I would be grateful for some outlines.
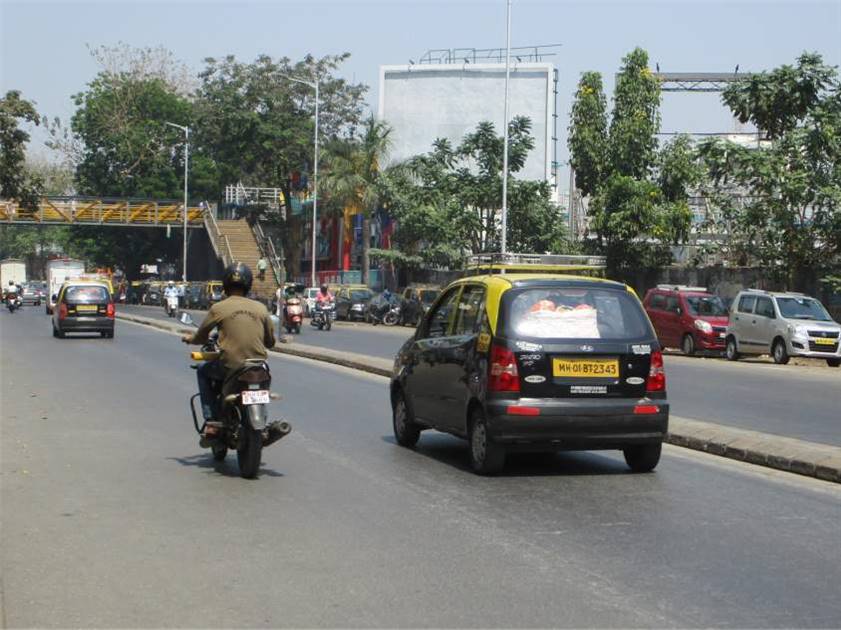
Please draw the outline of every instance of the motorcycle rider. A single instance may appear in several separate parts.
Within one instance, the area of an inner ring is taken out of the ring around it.
[[[164,290],[164,306],[168,312],[168,303],[167,299],[170,297],[179,297],[177,286],[176,288],[174,281],[170,280]]]
[[[240,368],[246,359],[267,359],[267,349],[276,345],[271,317],[265,305],[246,297],[251,288],[254,276],[246,264],[235,262],[226,268],[223,278],[223,288],[226,298],[212,305],[207,315],[195,333],[181,336],[184,343],[201,345],[207,342],[210,334],[215,328],[219,328],[218,344],[222,355],[218,360],[205,362],[197,371],[198,384],[204,420],[213,420],[218,414],[217,401],[219,388],[228,375]]]
[[[9,280],[9,283],[6,292],[5,297],[6,301],[12,300],[16,300],[19,294],[19,289],[13,280]]]
[[[334,301],[334,297],[326,284],[322,284],[319,292],[316,297],[316,305],[318,306],[331,303]]]

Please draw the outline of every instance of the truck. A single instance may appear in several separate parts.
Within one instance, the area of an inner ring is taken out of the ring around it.
[[[65,281],[77,278],[83,275],[85,271],[85,265],[83,261],[66,258],[62,259],[54,259],[48,261],[46,267],[47,272],[48,293],[46,303],[46,310],[47,314],[52,314],[58,292]]]
[[[26,268],[25,264],[22,260],[9,258],[0,261],[0,288],[0,292],[4,292],[9,285],[9,281],[13,281],[16,285],[23,286],[26,282]]]

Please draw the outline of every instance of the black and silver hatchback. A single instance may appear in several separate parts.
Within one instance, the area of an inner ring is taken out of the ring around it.
[[[464,278],[450,285],[439,297],[396,357],[391,383],[394,434],[399,445],[414,447],[422,430],[431,428],[468,439],[471,464],[476,473],[489,474],[502,469],[508,451],[542,451],[620,449],[632,471],[647,472],[657,465],[668,426],[669,409],[661,349],[655,333],[637,296],[625,284],[577,276],[534,274],[506,274]]]
[[[63,338],[68,333],[97,333],[106,338],[113,338],[115,326],[115,307],[111,294],[107,285],[90,282],[70,282],[63,285],[56,297],[56,302],[52,317],[53,337]]]

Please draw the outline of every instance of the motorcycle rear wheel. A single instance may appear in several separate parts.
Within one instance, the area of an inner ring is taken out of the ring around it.
[[[388,326],[392,326],[396,325],[399,321],[399,316],[392,312],[388,312],[383,319],[383,323]]]
[[[241,477],[249,479],[253,479],[257,478],[261,461],[262,447],[262,437],[261,433],[247,426],[242,426],[240,440],[237,451],[238,464]]]

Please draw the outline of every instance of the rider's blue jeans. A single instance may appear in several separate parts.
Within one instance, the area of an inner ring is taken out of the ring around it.
[[[218,398],[225,375],[225,369],[221,362],[217,360],[203,363],[197,370],[197,376],[198,386],[202,407],[202,413],[205,420],[214,419],[218,417]]]

